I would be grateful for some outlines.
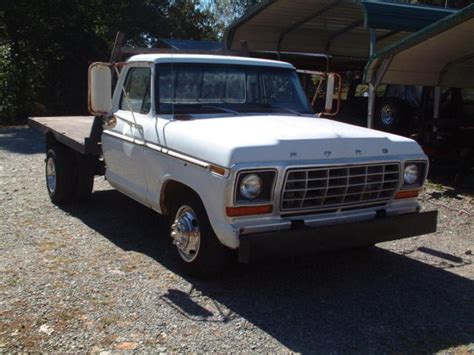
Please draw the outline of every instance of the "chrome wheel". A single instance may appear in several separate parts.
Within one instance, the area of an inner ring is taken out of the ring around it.
[[[392,125],[395,119],[395,114],[391,106],[392,105],[385,105],[383,106],[381,112],[381,119],[384,125],[388,126]]]
[[[171,236],[173,240],[173,244],[177,247],[178,252],[183,260],[189,263],[196,259],[201,242],[201,236],[198,218],[192,208],[186,205],[180,207],[177,212],[173,223],[171,227]]]
[[[46,172],[47,186],[50,193],[54,194],[56,190],[57,179],[56,172],[56,167],[55,162],[53,157],[48,157],[46,164]]]

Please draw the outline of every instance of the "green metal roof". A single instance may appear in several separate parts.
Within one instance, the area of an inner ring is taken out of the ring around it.
[[[365,0],[360,3],[365,11],[365,24],[366,28],[371,28],[415,32],[443,18],[456,12],[456,10],[430,6],[424,6],[385,2],[370,0]]]
[[[366,66],[365,75],[365,81],[374,81],[376,77],[380,83],[387,83],[434,86],[467,87],[474,87],[474,3],[458,12],[442,19],[411,35],[375,53],[369,60]]]
[[[245,41],[250,51],[282,51],[306,53],[324,53],[337,57],[350,59],[365,62],[369,55],[369,46],[368,27],[374,28],[377,36],[377,47],[381,48],[398,41],[410,33],[453,13],[454,10],[371,0],[266,0],[246,14],[227,29],[225,36],[225,43],[227,48],[233,50],[239,50]]]

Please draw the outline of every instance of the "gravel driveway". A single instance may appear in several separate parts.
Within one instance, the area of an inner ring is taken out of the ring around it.
[[[237,265],[227,273],[211,281],[198,281],[184,277],[179,273],[168,249],[162,222],[157,215],[110,188],[102,178],[96,178],[96,189],[90,202],[59,209],[50,202],[44,185],[43,170],[44,149],[41,136],[26,128],[2,128],[0,135],[0,351],[104,351],[125,350],[148,351],[257,351],[341,353],[354,352],[435,352],[449,349],[461,352],[474,352],[474,201],[467,191],[459,195],[440,185],[430,184],[422,195],[424,209],[439,209],[439,232],[431,235],[381,244],[369,251],[348,251],[283,262],[276,260],[256,265]]]

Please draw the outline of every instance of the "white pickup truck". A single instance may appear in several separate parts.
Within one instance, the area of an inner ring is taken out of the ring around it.
[[[64,203],[87,198],[91,195],[94,175],[103,175],[114,188],[159,213],[169,216],[169,235],[178,260],[185,272],[194,275],[207,275],[221,270],[237,252],[240,261],[244,262],[269,253],[309,253],[337,248],[364,247],[380,242],[436,232],[437,211],[421,213],[417,198],[428,171],[427,158],[415,140],[320,118],[313,113],[301,87],[294,67],[287,63],[243,57],[184,54],[144,54],[134,56],[122,64],[94,63],[89,70],[89,109],[96,117],[47,117],[30,119],[30,125],[46,134],[47,153],[46,164],[47,189],[53,202]],[[112,95],[112,73],[121,69]]]

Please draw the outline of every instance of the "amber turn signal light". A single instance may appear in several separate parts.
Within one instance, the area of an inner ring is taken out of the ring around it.
[[[210,167],[211,172],[212,172],[219,175],[224,176],[226,175],[226,169],[218,166],[212,165]]]
[[[231,217],[235,217],[253,215],[266,214],[271,213],[273,209],[273,205],[262,205],[260,206],[254,206],[232,207],[227,207],[226,210],[227,216]]]
[[[399,199],[410,198],[418,197],[419,193],[419,190],[411,190],[409,191],[400,191],[395,195],[395,199]]]

